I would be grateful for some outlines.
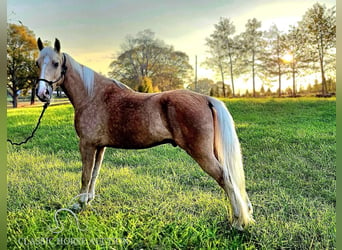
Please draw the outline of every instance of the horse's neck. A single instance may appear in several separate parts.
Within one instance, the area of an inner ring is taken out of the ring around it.
[[[63,90],[73,105],[75,109],[79,107],[84,105],[85,103],[89,102],[90,98],[88,95],[87,91],[83,82],[83,80],[79,73],[77,69],[75,69],[75,62],[71,62],[72,58],[68,55],[67,66],[67,70],[64,81],[63,85],[61,86]]]
[[[88,83],[88,87],[85,86],[87,85],[82,78],[84,78],[80,74],[80,67],[84,67],[76,62],[71,57],[67,55],[67,70],[64,83],[62,86],[63,90],[68,97],[71,102],[76,110],[83,107],[90,105],[96,99],[102,99],[99,92],[103,92],[104,89],[109,89],[108,86],[111,86],[109,91],[117,92],[116,98],[120,98],[122,93],[133,91],[125,85],[121,83],[107,78],[93,71],[90,71],[93,73],[92,84]],[[89,84],[92,85],[89,88]]]

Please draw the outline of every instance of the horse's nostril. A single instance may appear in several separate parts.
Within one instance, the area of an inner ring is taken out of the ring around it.
[[[46,89],[45,94],[47,96],[49,96],[49,91],[50,90]]]

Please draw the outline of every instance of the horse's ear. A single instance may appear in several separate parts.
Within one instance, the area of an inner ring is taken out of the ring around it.
[[[60,49],[61,45],[60,46],[60,42],[56,37],[55,41],[54,48],[57,53],[60,53]]]
[[[38,47],[40,51],[44,48],[44,46],[40,38],[38,38],[37,43]]]

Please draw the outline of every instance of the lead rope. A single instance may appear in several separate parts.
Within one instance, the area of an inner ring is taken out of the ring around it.
[[[45,112],[45,110],[46,110],[50,103],[48,102],[46,102],[43,107],[42,113],[41,114],[39,118],[36,126],[29,137],[28,137],[23,141],[19,143],[17,142],[13,142],[12,140],[8,139],[7,138],[7,142],[8,142],[13,145],[18,146],[19,146],[26,143],[31,139],[33,138],[35,133],[39,126],[42,118]]]

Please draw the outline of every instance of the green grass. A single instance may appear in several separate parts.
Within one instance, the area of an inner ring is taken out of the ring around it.
[[[61,233],[55,233],[57,225],[54,218],[55,213],[60,207],[67,208],[80,189],[81,168],[77,137],[73,127],[73,110],[70,105],[54,106],[49,107],[33,140],[20,147],[8,146],[8,249],[190,249],[336,249],[336,99],[305,99],[242,99],[226,100],[227,105],[235,120],[243,152],[247,190],[253,204],[256,223],[242,233],[231,228],[228,221],[230,208],[223,192],[215,182],[181,149],[166,145],[144,150],[133,151],[113,149],[107,149],[97,187],[97,196],[91,207],[77,215],[79,227],[71,214],[63,211],[58,214],[58,218],[64,229]],[[8,109],[8,137],[18,141],[30,134],[40,113],[41,108]]]

